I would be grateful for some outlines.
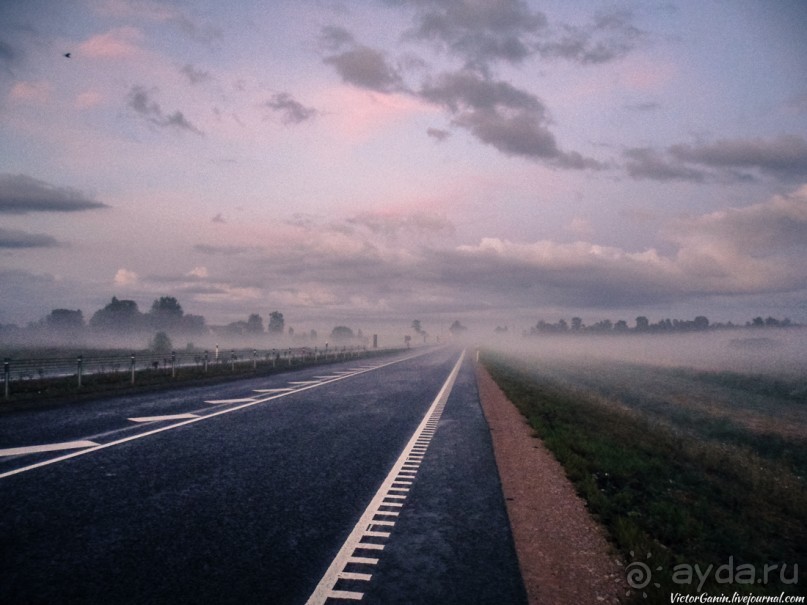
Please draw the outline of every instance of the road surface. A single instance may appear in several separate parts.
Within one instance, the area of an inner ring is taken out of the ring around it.
[[[67,407],[0,414],[0,603],[250,603],[285,604],[346,603],[430,605],[523,604],[525,600],[486,424],[480,410],[471,361],[458,350],[445,348],[405,352],[399,356],[343,363],[221,385],[106,399]]]

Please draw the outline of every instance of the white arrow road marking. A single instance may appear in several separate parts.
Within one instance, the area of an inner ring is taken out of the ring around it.
[[[271,388],[269,389],[254,389],[254,392],[259,393],[275,393],[288,392],[296,389],[291,388]]]
[[[131,421],[140,423],[162,421],[180,420],[200,417],[196,414],[184,413],[185,414],[165,415],[159,416],[137,417],[127,418]]]
[[[0,456],[15,456],[35,453],[75,449],[98,446],[98,444],[92,441],[84,440],[76,441],[39,445],[4,449],[0,449]]]

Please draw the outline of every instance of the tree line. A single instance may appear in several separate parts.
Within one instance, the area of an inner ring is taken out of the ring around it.
[[[746,322],[744,326],[730,322],[722,323],[711,323],[706,316],[698,316],[691,320],[664,319],[652,324],[646,316],[637,316],[632,327],[624,320],[613,321],[608,318],[587,326],[582,319],[574,316],[569,323],[565,319],[561,319],[556,323],[551,323],[541,320],[529,329],[523,332],[523,336],[532,336],[548,334],[587,333],[601,334],[606,333],[651,333],[694,332],[745,327],[761,328],[768,327],[788,327],[796,325],[789,318],[777,319],[769,316],[765,320],[760,316]],[[507,328],[496,327],[496,332],[506,332]]]
[[[296,334],[293,328],[287,326],[283,313],[276,310],[269,313],[266,321],[259,313],[252,313],[244,320],[240,320],[221,326],[209,326],[203,316],[186,313],[177,299],[171,296],[165,296],[155,299],[147,311],[141,311],[136,301],[117,298],[113,296],[110,302],[86,319],[82,311],[63,308],[54,309],[46,316],[21,328],[15,325],[0,325],[0,336],[13,340],[39,341],[56,340],[77,340],[84,336],[135,336],[156,334],[156,340],[149,346],[153,348],[156,341],[163,343],[169,334],[173,337],[194,338],[213,334],[218,337],[249,338],[265,336],[318,340],[317,330]],[[337,325],[326,339],[335,344],[367,344],[368,340],[360,329],[356,332],[344,325]]]

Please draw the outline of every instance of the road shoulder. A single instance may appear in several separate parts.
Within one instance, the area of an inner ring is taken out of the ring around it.
[[[626,590],[624,570],[602,527],[592,519],[583,501],[576,493],[562,467],[533,432],[523,416],[507,398],[483,366],[476,364],[476,375],[481,404],[491,432],[495,457],[502,485],[520,567],[530,604],[576,605],[580,603],[619,603]]]

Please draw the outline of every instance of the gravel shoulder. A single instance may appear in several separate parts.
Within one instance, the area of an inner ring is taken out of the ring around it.
[[[491,433],[496,461],[499,471],[518,558],[530,605],[577,605],[581,603],[620,603],[627,590],[624,568],[601,526],[593,520],[585,505],[566,476],[563,468],[532,431],[525,418],[507,398],[483,366],[476,364],[476,373],[480,399]]]

